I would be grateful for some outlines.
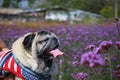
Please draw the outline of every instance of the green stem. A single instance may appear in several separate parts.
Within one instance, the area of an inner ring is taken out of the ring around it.
[[[99,78],[97,72],[92,68],[90,68],[93,72],[95,76],[96,79],[94,80],[99,80]]]
[[[111,58],[109,52],[108,55],[108,59],[109,57],[108,61],[110,69],[110,80],[114,80],[112,78],[112,70],[111,59],[110,61]]]
[[[62,75],[61,73],[62,69],[61,71],[62,67],[62,64],[60,64],[59,68],[60,66],[60,69],[59,80],[62,80]],[[62,59],[60,59],[60,62],[62,62]]]

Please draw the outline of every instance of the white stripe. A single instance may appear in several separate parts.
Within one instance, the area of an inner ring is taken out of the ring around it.
[[[11,66],[11,64],[13,57],[11,57],[9,63],[8,64],[8,68],[12,67]]]
[[[17,65],[14,61],[14,71],[17,72]]]
[[[4,56],[6,53],[3,53],[1,57],[0,58],[0,62]]]
[[[5,64],[2,66],[5,67]]]
[[[22,69],[20,69],[21,73],[22,75]]]

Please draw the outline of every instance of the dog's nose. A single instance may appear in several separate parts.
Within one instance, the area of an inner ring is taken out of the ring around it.
[[[50,44],[51,48],[51,49],[55,49],[59,47],[59,42],[57,38],[53,37]]]

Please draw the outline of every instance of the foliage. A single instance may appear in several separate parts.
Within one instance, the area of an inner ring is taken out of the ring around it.
[[[101,10],[100,11],[100,12],[105,18],[112,19],[114,18],[114,11],[112,7],[110,6],[106,6]]]
[[[112,10],[111,14],[115,12],[113,11],[115,7],[115,0],[44,0],[44,3],[42,4],[38,4],[34,2],[36,1],[32,0],[28,0],[29,6],[31,8],[48,7],[46,8],[53,6],[57,6],[55,5],[60,6],[68,8],[81,9],[83,10],[92,12],[97,13],[101,13],[101,9],[102,10],[106,9],[106,6],[110,6],[113,10]],[[19,6],[19,2],[22,0],[4,0],[3,5],[3,7],[10,7],[11,4],[13,6],[11,7],[18,8]],[[117,0],[118,8],[118,14],[120,17],[120,6],[119,3],[120,5],[120,0]],[[108,13],[106,12],[105,14],[105,10],[102,14],[104,15]],[[41,3],[39,0],[35,0],[37,1]],[[111,16],[112,15],[108,16],[111,17]]]
[[[106,4],[106,1],[104,0],[98,0],[100,1],[96,0],[71,0],[71,7],[74,8],[80,9],[92,12],[99,13],[99,10],[103,8]],[[93,5],[96,4],[98,5]]]
[[[51,0],[52,5],[54,6],[58,5],[56,6],[65,6],[65,5],[67,1],[68,0]]]
[[[9,7],[10,0],[4,0],[3,7]]]

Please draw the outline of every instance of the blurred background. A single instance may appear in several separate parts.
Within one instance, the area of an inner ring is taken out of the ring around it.
[[[92,0],[34,0],[36,1],[30,0],[0,0],[0,19],[4,20],[21,22],[36,21],[58,21],[56,22],[62,21],[71,23],[78,22],[84,23],[88,22],[92,22],[92,23],[96,22],[101,21],[101,22],[105,20],[110,21],[114,20],[115,17],[119,17],[120,15],[120,0],[98,0],[100,1]]]
[[[5,42],[7,46],[11,49],[12,43],[17,39],[25,34],[29,32],[35,32],[41,30],[47,30],[52,32],[56,34],[59,38],[61,43],[60,50],[61,50],[66,54],[62,57],[61,57],[57,60],[58,66],[59,72],[58,70],[58,75],[53,78],[56,80],[120,80],[120,26],[120,20],[119,22],[120,14],[120,0],[0,0],[0,35],[1,39]]]

